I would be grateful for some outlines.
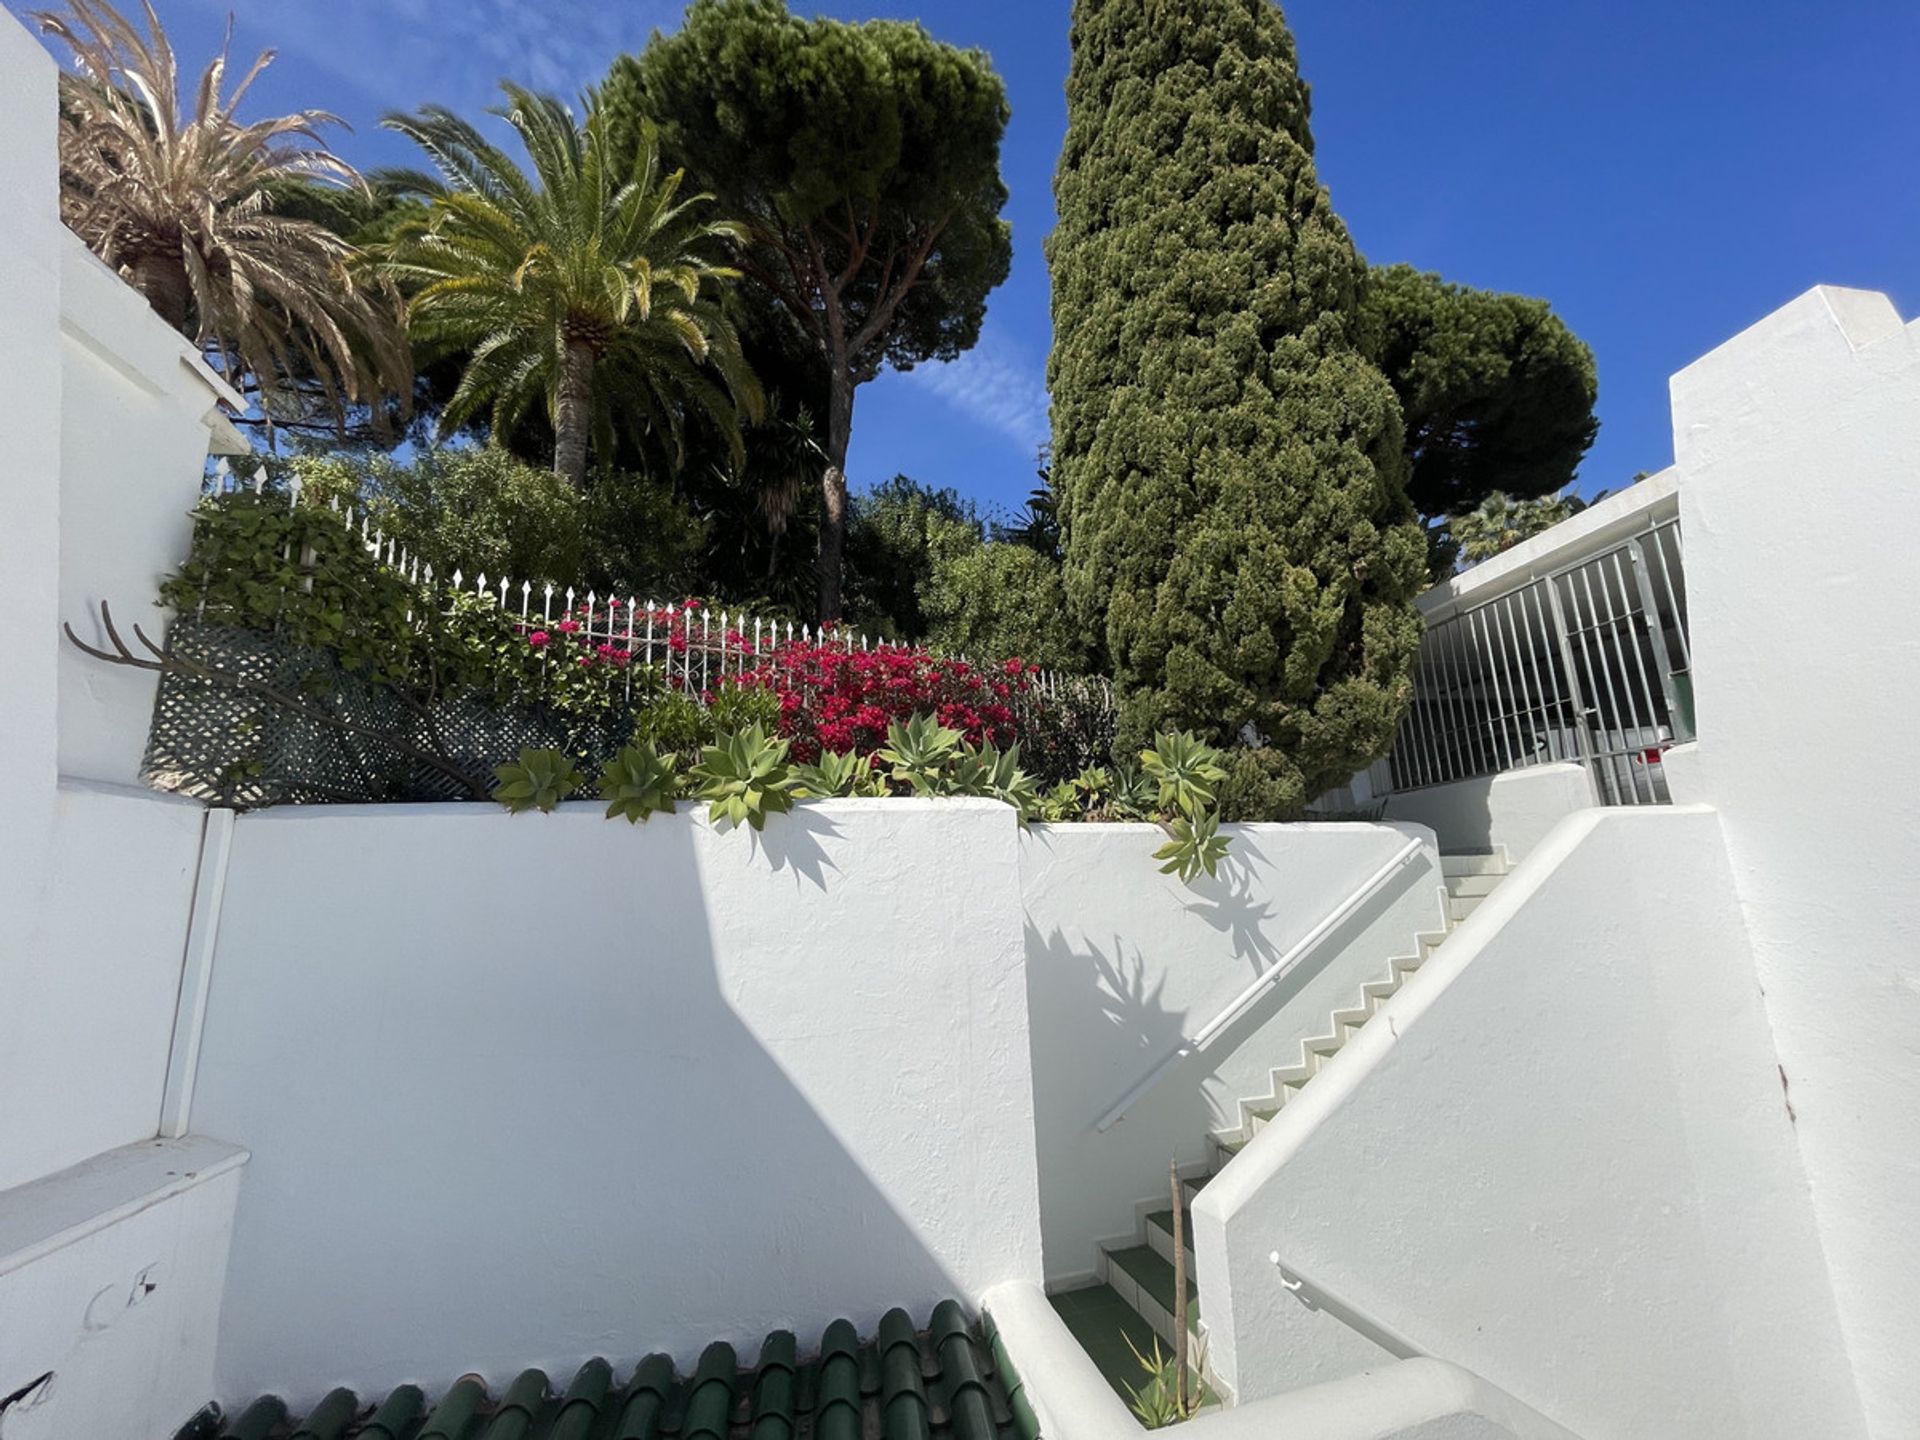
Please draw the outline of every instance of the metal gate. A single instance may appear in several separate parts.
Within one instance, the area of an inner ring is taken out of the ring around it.
[[[1603,804],[1665,803],[1670,799],[1660,758],[1667,747],[1693,738],[1694,729],[1683,566],[1678,519],[1669,519],[1628,540],[1472,606],[1427,628],[1414,670],[1415,695],[1388,761],[1394,790],[1412,790],[1554,761],[1577,761],[1587,766]]]

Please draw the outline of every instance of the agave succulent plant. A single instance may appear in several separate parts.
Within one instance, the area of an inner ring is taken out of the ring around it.
[[[922,713],[904,722],[895,721],[889,727],[887,745],[877,752],[877,758],[889,766],[889,779],[919,795],[943,795],[953,793],[952,765],[961,753],[963,738],[959,732],[941,724],[933,716]]]
[[[608,802],[606,815],[609,819],[624,815],[631,823],[639,823],[655,812],[674,812],[681,783],[674,757],[660,755],[651,746],[627,745],[606,763],[599,784],[600,796]]]
[[[1158,806],[1190,817],[1213,805],[1216,784],[1228,777],[1221,753],[1189,732],[1164,732],[1156,738],[1152,748],[1142,751],[1140,758],[1143,770],[1158,786]]]
[[[1178,875],[1182,882],[1190,884],[1202,873],[1212,877],[1229,850],[1229,838],[1218,834],[1218,817],[1213,811],[1201,811],[1190,816],[1180,815],[1164,822],[1169,841],[1154,852],[1154,858],[1163,861],[1161,873]]]
[[[791,811],[799,783],[788,760],[789,742],[771,737],[757,724],[721,737],[717,743],[703,748],[701,761],[691,772],[699,797],[709,803],[712,822],[736,827],[743,823],[758,831],[763,829],[767,815]]]
[[[495,766],[496,783],[492,797],[514,814],[533,809],[548,813],[581,786],[583,778],[570,757],[554,748],[525,748],[520,751],[517,762]]]
[[[856,753],[826,751],[815,763],[798,767],[796,775],[801,794],[811,797],[879,796],[885,794],[885,784],[866,757]]]
[[[1018,743],[1003,751],[988,742],[977,747],[964,743],[952,767],[949,785],[950,793],[999,799],[1013,807],[1020,825],[1025,827],[1042,806],[1042,797],[1033,778],[1020,768]]]

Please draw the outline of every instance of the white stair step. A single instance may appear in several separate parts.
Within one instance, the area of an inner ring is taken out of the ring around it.
[[[1396,969],[1391,977],[1368,982],[1362,988],[1368,1007],[1372,1013],[1377,1013],[1386,1000],[1398,991],[1402,982]],[[1398,961],[1409,957],[1399,957],[1390,965],[1397,965]]]
[[[1156,1218],[1151,1218],[1144,1223],[1145,1238],[1153,1250],[1169,1263],[1173,1261],[1174,1253],[1171,1229],[1159,1222],[1170,1212],[1156,1212]],[[1183,1222],[1186,1226],[1184,1237],[1186,1253],[1187,1273],[1192,1276],[1196,1270],[1190,1220]]]
[[[1485,896],[1493,891],[1505,876],[1499,874],[1488,873],[1484,874],[1456,875],[1447,876],[1445,882],[1448,894],[1453,897]]]
[[[1484,875],[1503,875],[1509,869],[1504,856],[1489,852],[1458,852],[1441,856],[1443,876]]]
[[[1302,1043],[1305,1051],[1310,1056],[1317,1055],[1323,1057],[1329,1057],[1340,1049],[1345,1044],[1345,1037],[1338,1034],[1327,1034],[1310,1037]]]
[[[1472,896],[1456,897],[1450,896],[1446,902],[1447,917],[1451,925],[1456,925],[1469,917],[1478,907],[1486,897],[1482,896]]]

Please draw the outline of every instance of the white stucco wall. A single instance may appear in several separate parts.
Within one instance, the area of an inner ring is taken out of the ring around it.
[[[1099,1241],[1135,1232],[1135,1202],[1166,1195],[1168,1158],[1193,1166],[1209,1161],[1208,1133],[1240,1126],[1239,1100],[1267,1096],[1271,1069],[1297,1063],[1301,1039],[1330,1032],[1330,1014],[1359,1001],[1363,983],[1386,976],[1390,957],[1414,953],[1416,932],[1442,929],[1441,881],[1432,842],[1346,924],[1332,934],[1206,1051],[1182,1061],[1105,1133],[1096,1123],[1144,1077],[1422,832],[1411,826],[1349,824],[1227,826],[1234,845],[1218,877],[1187,886],[1159,872],[1151,854],[1165,838],[1151,825],[1036,826],[1021,840],[1021,886],[1025,916],[1043,1233],[1047,1276],[1058,1283],[1093,1273]]]
[[[1567,815],[1596,804],[1591,777],[1583,765],[1562,762],[1539,765],[1488,776],[1391,794],[1386,803],[1387,817],[1431,827],[1444,852],[1504,850],[1510,861],[1519,862]]]
[[[57,695],[59,583],[60,380],[57,368],[46,362],[58,332],[60,264],[55,145],[55,65],[12,15],[0,17],[0,197],[0,255],[0,395],[0,515],[0,604],[7,618],[0,634],[0,754],[8,757],[7,823],[0,827],[0,917],[20,915],[35,903],[43,882],[57,771]],[[0,945],[0,995],[12,977],[7,948]]]
[[[1591,810],[1568,820],[1464,925],[1387,1007],[1203,1193],[1194,1208],[1198,1271],[1217,1365],[1244,1400],[1268,1393],[1293,1361],[1287,1347],[1303,1307],[1282,1282],[1300,1278],[1316,1304],[1360,1315],[1419,1353],[1460,1364],[1588,1440],[1690,1440],[1694,1437],[1850,1437],[1864,1434],[1803,1172],[1716,816],[1702,809]]]
[[[144,300],[63,229],[61,249],[61,443],[60,612],[82,637],[99,641],[98,605],[107,600],[131,643],[130,624],[137,622],[158,639],[166,620],[153,606],[158,581],[184,559],[210,439],[208,418],[221,395],[237,399],[200,364],[191,346],[155,316]],[[126,785],[137,782],[157,680],[149,673],[106,665],[63,643],[60,656],[60,773]]]
[[[231,1221],[244,1156],[229,1146],[192,1138],[123,1147],[30,1185],[0,1192],[0,1395],[42,1381],[0,1419],[6,1440],[168,1440],[204,1405],[212,1392],[214,1341]]]
[[[1016,821],[993,801],[822,802],[775,819],[762,834],[714,831],[693,811],[631,827],[582,804],[545,817],[471,806],[295,808],[242,816],[235,828],[192,1122],[253,1151],[239,1214],[219,1349],[224,1396],[271,1389],[310,1400],[337,1381],[368,1390],[478,1370],[502,1381],[530,1363],[567,1371],[589,1355],[671,1350],[689,1364],[716,1337],[755,1345],[775,1327],[813,1333],[841,1314],[868,1329],[894,1304],[923,1315],[935,1300],[1041,1274]]]
[[[33,907],[7,921],[9,933],[0,946],[0,1190],[156,1133],[205,811],[195,802],[65,780],[58,789],[51,836],[42,839],[50,876]]]
[[[1800,298],[1681,372],[1672,383],[1699,719],[1698,785],[1723,816],[1735,876],[1793,1105],[1841,1314],[1876,1435],[1920,1435],[1920,1025],[1920,926],[1910,895],[1916,833],[1920,833],[1920,752],[1909,742],[1920,697],[1915,645],[1920,579],[1909,546],[1920,522],[1920,324],[1904,324],[1885,296],[1823,287]]]

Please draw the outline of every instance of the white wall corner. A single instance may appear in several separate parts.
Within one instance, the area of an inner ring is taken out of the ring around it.
[[[1682,503],[1699,727],[1697,788],[1719,811],[1785,1082],[1846,1342],[1874,1434],[1920,1435],[1920,1296],[1907,1278],[1920,1273],[1920,1173],[1910,1158],[1920,1151],[1919,969],[1910,910],[1888,886],[1920,836],[1920,761],[1902,741],[1920,704],[1920,675],[1912,663],[1920,578],[1908,552],[1920,518],[1920,326],[1904,326],[1884,295],[1824,287],[1808,293],[1673,378],[1676,459],[1686,475]]]

